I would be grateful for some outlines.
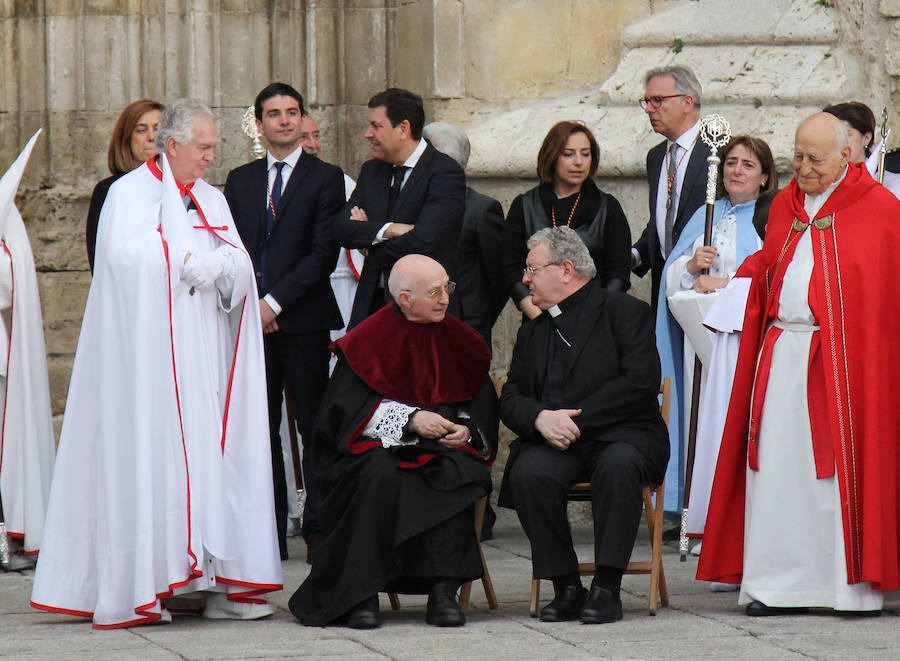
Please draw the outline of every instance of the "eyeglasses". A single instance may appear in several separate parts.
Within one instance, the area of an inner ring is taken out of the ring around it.
[[[674,94],[670,95],[656,96],[642,98],[638,100],[640,107],[645,110],[649,106],[655,108],[659,108],[666,99],[688,96],[684,94]]]
[[[532,277],[533,277],[536,272],[549,266],[559,265],[559,263],[551,262],[540,266],[526,265],[523,269],[522,273],[523,277],[527,274]]]
[[[425,296],[434,302],[439,301],[444,291],[446,291],[448,297],[453,294],[456,288],[456,283],[452,281],[448,281],[446,285],[438,287],[427,292]]]

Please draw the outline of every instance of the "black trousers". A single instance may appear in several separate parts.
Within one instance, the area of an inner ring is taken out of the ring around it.
[[[303,515],[303,537],[308,540],[318,534],[314,468],[311,441],[317,413],[328,378],[328,368],[330,335],[328,331],[299,334],[289,334],[278,331],[264,335],[264,340],[274,491],[276,523],[282,559],[287,557],[286,543],[287,497],[295,497],[287,492],[280,434],[282,394],[285,381],[302,438],[303,448],[302,466],[305,478],[306,500]]]
[[[574,551],[567,511],[566,492],[575,482],[587,480],[591,481],[595,564],[624,570],[628,564],[642,514],[642,488],[649,484],[654,471],[650,462],[634,447],[626,443],[599,443],[582,437],[564,451],[558,451],[545,444],[529,444],[521,450],[508,476],[518,516],[532,546],[533,577],[547,579],[557,576],[578,574],[578,561]]]

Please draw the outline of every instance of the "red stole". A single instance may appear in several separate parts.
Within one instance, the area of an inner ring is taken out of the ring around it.
[[[812,242],[815,262],[810,287],[810,306],[821,328],[810,351],[808,399],[818,477],[830,475],[833,456],[840,490],[849,583],[870,581],[876,589],[895,590],[900,582],[898,531],[900,456],[895,445],[900,433],[900,421],[891,380],[900,370],[900,354],[895,347],[895,338],[900,337],[900,316],[889,302],[897,297],[892,285],[900,268],[900,202],[875,182],[861,164],[850,164],[846,176],[813,219]],[[758,421],[751,420],[751,400],[768,324],[775,318],[785,271],[801,234],[793,229],[795,222],[810,223],[802,205],[805,197],[794,180],[772,203],[764,248],[749,268],[753,276],[743,329],[734,384],[713,487],[697,578],[740,583],[742,571],[746,469],[755,467],[755,451],[748,432]],[[820,220],[830,216],[833,221],[830,225]],[[760,364],[760,379],[766,365]]]

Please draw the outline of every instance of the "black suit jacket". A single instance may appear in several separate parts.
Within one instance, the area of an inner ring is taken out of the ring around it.
[[[343,322],[330,285],[329,275],[336,264],[338,252],[333,230],[334,219],[344,205],[344,179],[340,169],[304,152],[298,160],[282,194],[271,234],[266,237],[267,177],[267,159],[263,158],[234,169],[228,175],[224,192],[240,235],[253,261],[260,295],[271,294],[283,309],[276,319],[280,330],[289,333],[302,333],[342,328]],[[267,291],[263,289],[261,275],[263,246],[266,246],[266,274]]]
[[[661,375],[650,310],[647,304],[623,293],[605,291],[594,279],[586,286],[592,287],[582,305],[576,333],[570,339],[573,346],[567,365],[562,408],[583,409],[582,413],[573,419],[581,431],[581,438],[575,442],[624,442],[632,445],[652,462],[661,481],[670,455],[667,429],[661,417],[657,398]],[[546,443],[534,426],[537,415],[548,406],[540,401],[549,360],[549,348],[554,325],[549,313],[545,312],[524,325],[519,331],[506,383],[503,387],[500,402],[501,421],[520,437],[511,445],[500,496],[502,506],[512,504],[506,478],[524,443]]]
[[[385,284],[387,275],[398,258],[417,252],[433,258],[443,265],[451,279],[456,279],[459,237],[465,205],[465,178],[459,165],[450,157],[428,145],[408,177],[388,218],[389,191],[392,177],[392,164],[375,158],[363,164],[355,190],[336,221],[336,231],[341,245],[352,248],[369,248],[360,278],[348,328],[352,328],[384,304],[385,300],[375,300],[378,287]],[[371,245],[379,231],[386,222],[397,222],[415,225],[413,230],[402,236]],[[366,211],[369,221],[350,221],[350,209],[357,205]],[[456,293],[451,299],[449,311],[459,317],[459,301]]]
[[[641,258],[641,264],[633,270],[639,276],[643,276],[649,269],[652,279],[652,311],[655,316],[656,306],[661,276],[665,260],[662,254],[657,228],[656,210],[658,195],[666,195],[665,190],[658,190],[659,179],[666,153],[666,141],[662,141],[648,152],[646,162],[649,191],[649,203],[650,219],[644,231],[634,246]],[[705,202],[707,165],[706,160],[710,153],[709,147],[698,138],[687,163],[673,226],[673,247],[677,242],[681,231],[695,211]]]
[[[491,329],[508,298],[503,283],[503,264],[501,258],[504,217],[502,207],[497,200],[466,187],[465,209],[459,243],[459,260],[458,279],[461,301],[463,321],[481,333],[490,346]]]

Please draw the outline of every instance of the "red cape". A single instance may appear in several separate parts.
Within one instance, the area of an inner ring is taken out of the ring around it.
[[[427,409],[439,404],[465,402],[473,399],[483,385],[490,366],[491,352],[482,336],[464,323],[448,314],[441,323],[417,323],[408,321],[394,304],[389,304],[362,322],[332,345],[339,347],[353,371],[371,388],[386,398],[412,406]]]
[[[833,224],[823,229],[812,227],[814,267],[810,288],[810,306],[820,326],[820,344],[809,366],[809,389],[813,427],[818,435],[829,434],[840,490],[849,584],[869,580],[875,589],[896,590],[900,579],[898,532],[900,457],[896,442],[900,435],[900,409],[896,402],[895,375],[900,374],[900,353],[895,346],[900,333],[900,314],[890,302],[896,298],[894,284],[900,266],[900,202],[870,177],[863,164],[851,163],[846,176],[813,220],[833,216]],[[796,219],[805,224],[810,220],[803,209],[804,195],[794,180],[772,202],[764,247],[747,267],[753,278],[745,316],[733,388],[716,471],[697,575],[697,579],[739,583],[742,576],[745,495],[751,398],[757,361],[768,324],[776,315],[783,277],[801,233],[792,229]],[[818,415],[826,423],[823,430],[815,428]],[[815,403],[825,403],[818,411]]]

